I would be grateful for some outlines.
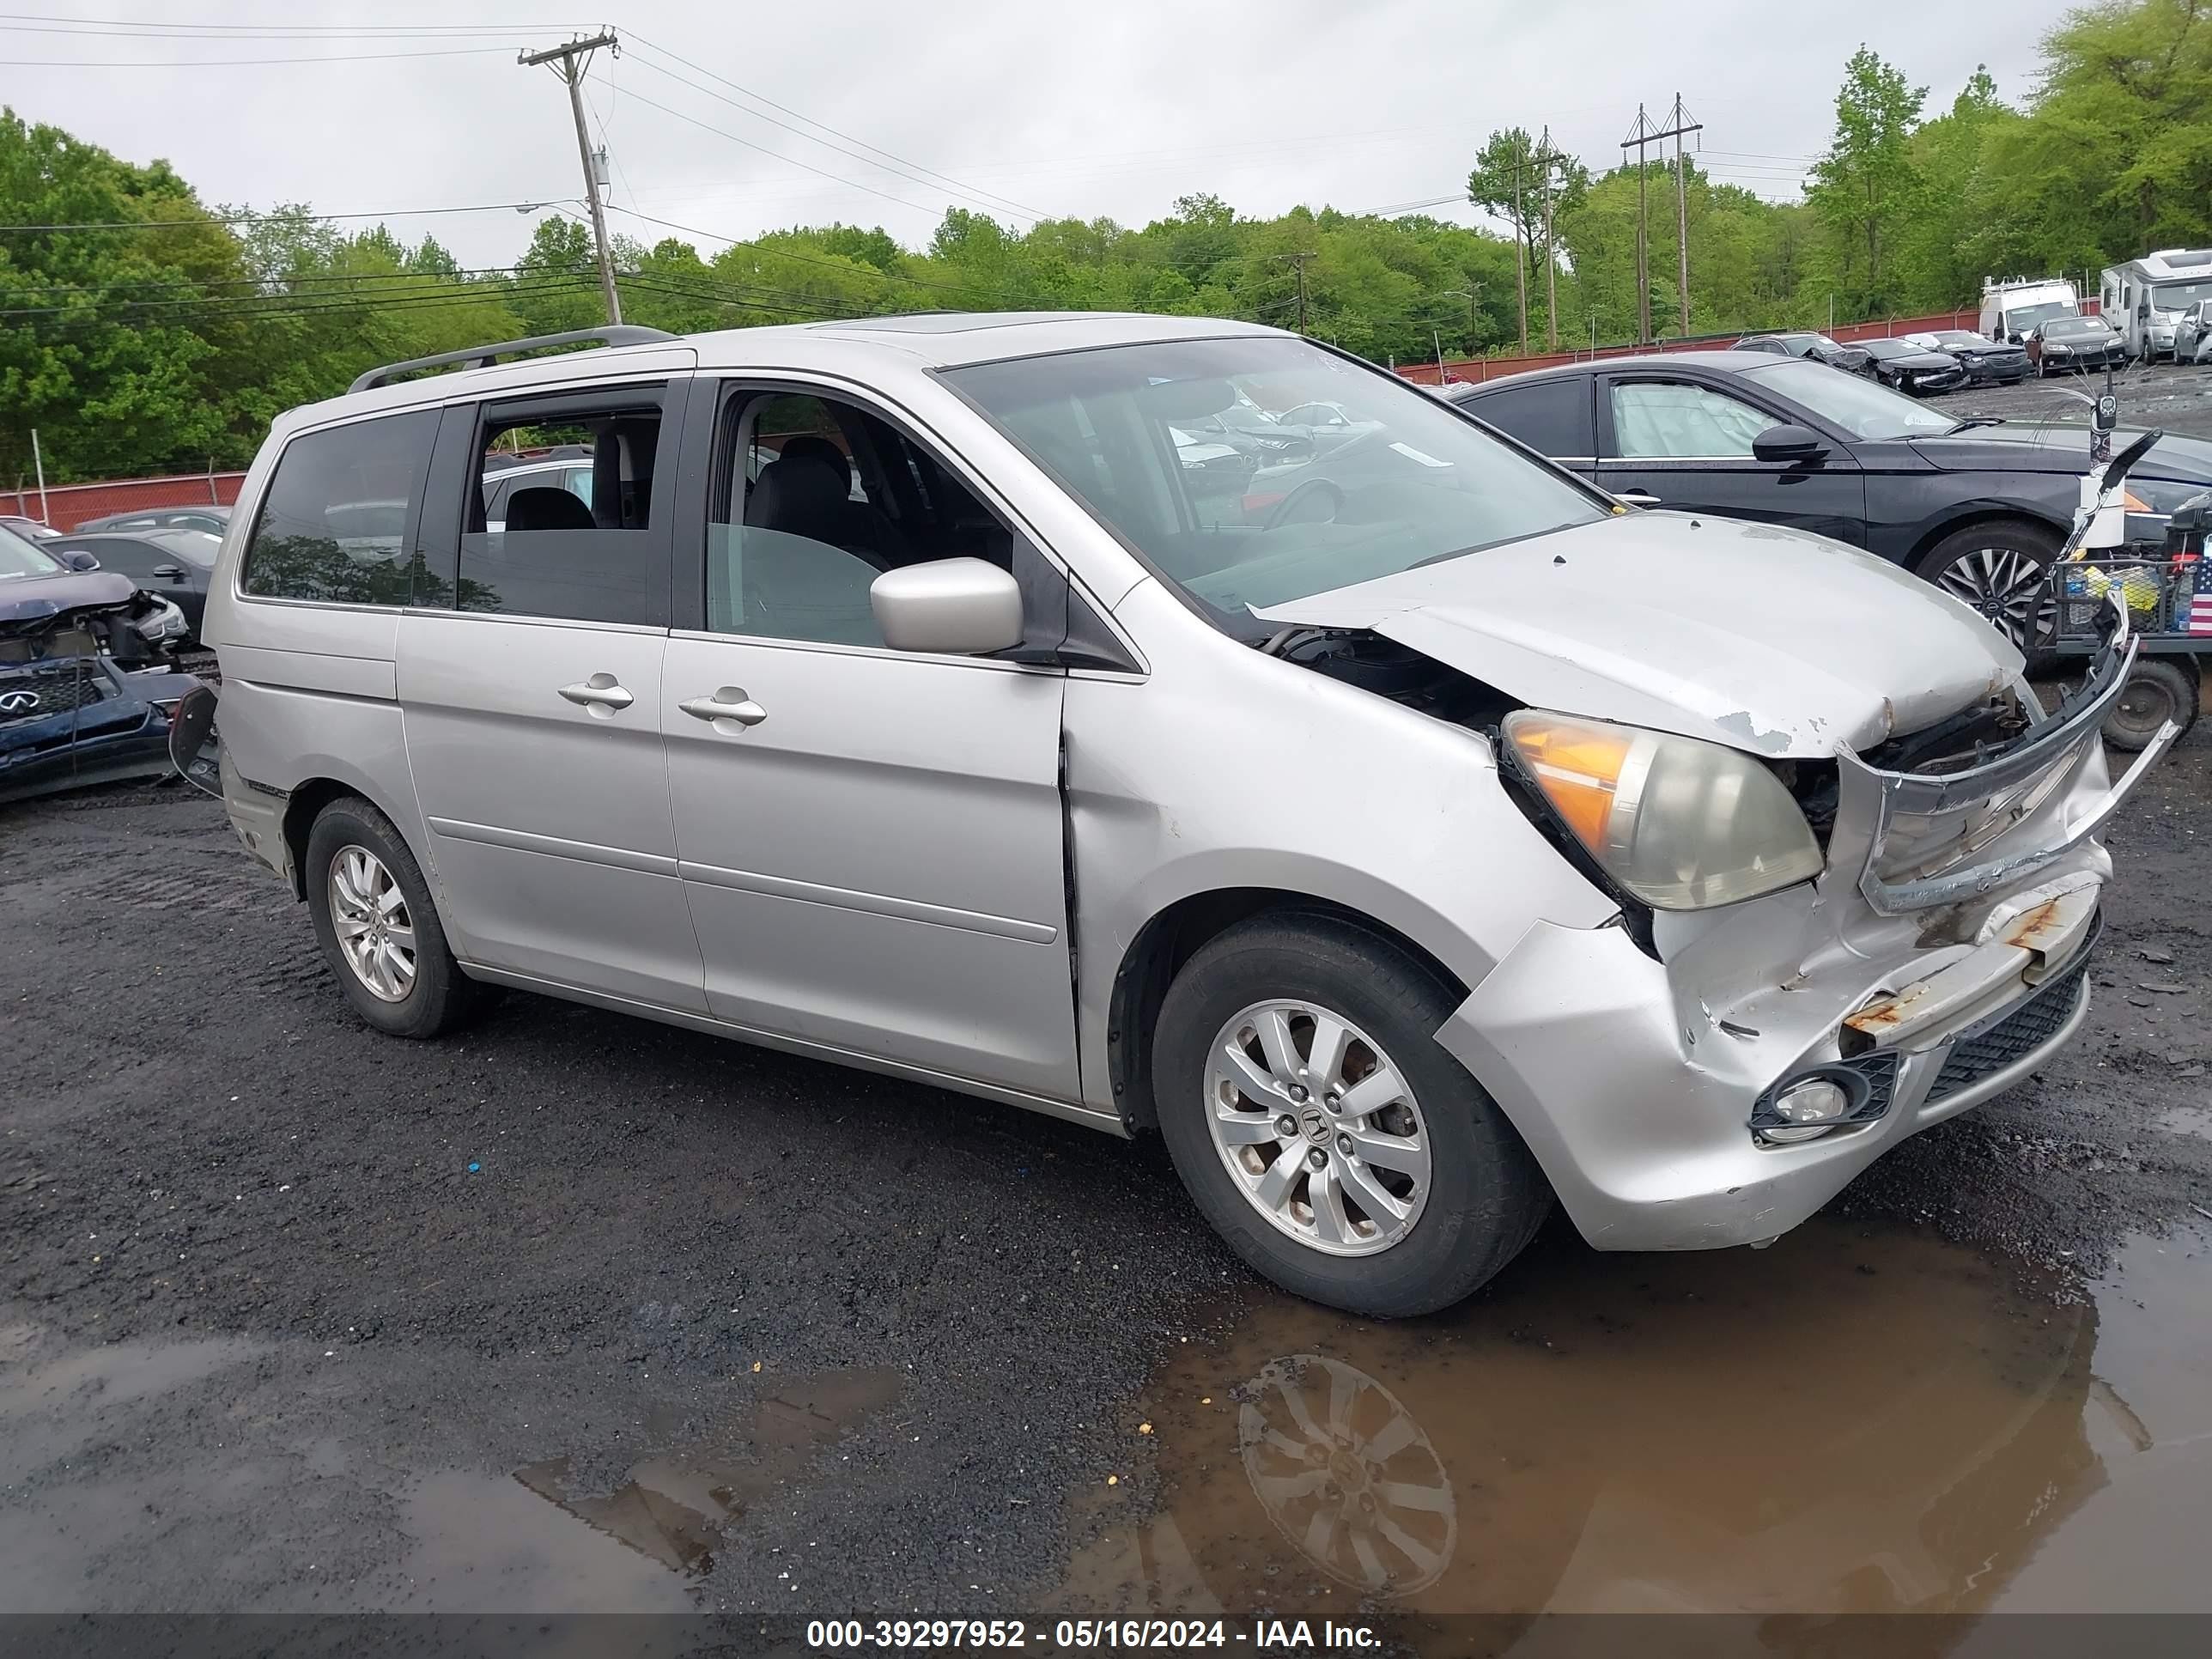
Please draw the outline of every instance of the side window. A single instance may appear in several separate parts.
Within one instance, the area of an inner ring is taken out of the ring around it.
[[[1577,375],[1514,386],[1467,400],[1462,407],[1548,457],[1587,459],[1595,454],[1590,381]]]
[[[342,604],[403,605],[411,601],[417,562],[404,542],[422,490],[438,424],[436,410],[416,410],[305,434],[287,445],[261,506],[245,557],[240,586],[250,595]]]
[[[1750,459],[1755,435],[1779,422],[1755,408],[1702,386],[1668,381],[1613,381],[1609,394],[1613,428],[1613,455],[1625,459]]]
[[[106,537],[78,544],[99,559],[103,568],[137,579],[149,579],[155,565],[163,562],[156,547],[128,537]]]
[[[704,623],[709,631],[753,637],[866,646],[882,645],[870,591],[877,575],[891,568],[953,556],[981,556],[1014,570],[1013,537],[935,456],[872,412],[840,400],[762,392],[733,397],[725,405],[717,450],[719,477],[708,526]]]
[[[662,469],[663,386],[486,404],[479,413],[475,466],[459,550],[456,610],[614,623],[652,622],[653,572],[665,543],[665,526],[655,522],[654,493]],[[569,445],[580,446],[591,454],[589,464],[487,473],[482,462],[496,449],[526,455]]]

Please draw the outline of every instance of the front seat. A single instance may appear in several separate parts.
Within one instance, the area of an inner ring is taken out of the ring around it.
[[[912,554],[895,526],[871,505],[849,500],[849,472],[842,476],[821,456],[802,453],[778,458],[765,466],[748,493],[744,518],[748,526],[811,539],[848,551],[880,571],[909,561]]]
[[[592,509],[568,490],[556,487],[536,486],[514,490],[507,501],[504,526],[508,532],[592,530],[596,526]]]

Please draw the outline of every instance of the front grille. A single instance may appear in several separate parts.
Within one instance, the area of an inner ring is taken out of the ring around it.
[[[1955,1040],[1925,1099],[1931,1104],[1969,1087],[2046,1044],[2063,1028],[2086,994],[2086,976],[2094,935],[2066,968],[2039,987],[2026,1000],[1983,1019]]]
[[[100,689],[94,676],[82,672],[74,662],[52,666],[0,673],[0,722],[44,719],[100,701]],[[26,695],[35,701],[24,703]]]

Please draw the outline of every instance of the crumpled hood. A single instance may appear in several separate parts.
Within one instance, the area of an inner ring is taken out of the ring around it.
[[[1664,730],[1777,758],[1831,757],[1844,744],[1861,752],[1898,733],[1919,730],[2008,686],[2024,666],[2020,652],[1969,607],[1893,565],[1822,538],[1784,528],[1663,511],[1632,513],[1255,611],[1267,623],[1368,629],[1477,678],[1531,706]]]
[[[133,611],[140,592],[128,577],[113,572],[94,571],[46,576],[18,577],[0,580],[0,635],[18,637],[50,630],[70,617]]]

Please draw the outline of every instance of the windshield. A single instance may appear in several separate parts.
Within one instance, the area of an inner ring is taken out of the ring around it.
[[[0,580],[48,576],[64,573],[64,567],[27,539],[4,526],[0,526]]]
[[[2086,337],[2108,335],[2112,331],[2101,319],[2092,318],[2069,318],[2053,321],[2044,328],[2045,337],[2060,338]]]
[[[1926,349],[1900,340],[1878,339],[1862,343],[1864,349],[1879,359],[1892,360],[1905,356],[1921,355]]]
[[[1205,605],[1228,630],[1249,639],[1269,632],[1248,612],[1607,515],[1605,507],[1566,477],[1498,441],[1447,404],[1404,381],[1291,338],[1250,337],[1159,343],[1039,356],[945,371],[943,378],[979,408],[1155,570]],[[1178,453],[1173,433],[1229,408],[1240,398],[1274,415],[1320,404],[1339,410],[1354,429],[1334,449],[1277,457],[1245,452],[1234,469]]]
[[[1978,334],[1963,331],[1945,331],[1938,332],[1935,337],[1942,343],[1948,346],[1966,348],[1985,345],[1991,343]]]
[[[2004,325],[2009,332],[2023,333],[2050,319],[2074,315],[2075,308],[2072,305],[2057,301],[2050,301],[2012,309],[2004,313]]]
[[[2157,285],[2153,291],[2153,304],[2160,310],[2179,313],[2207,298],[2212,298],[2212,276],[2183,282],[2172,282]]]
[[[1941,434],[1950,430],[1955,421],[1870,380],[1816,363],[1798,360],[1759,368],[1752,373],[1763,384],[1806,406],[1825,420],[1862,440],[1881,440]]]

